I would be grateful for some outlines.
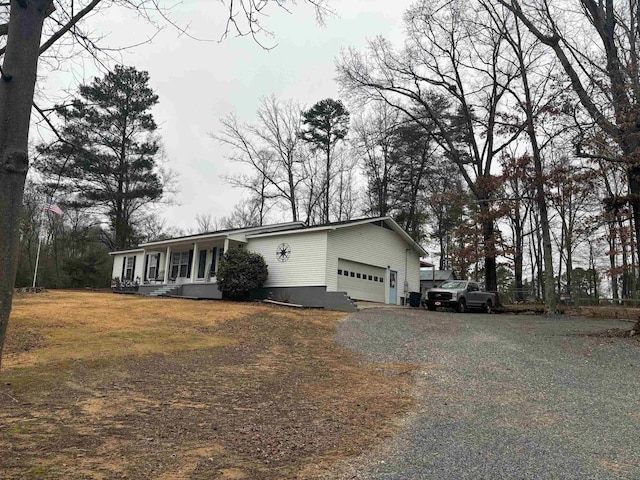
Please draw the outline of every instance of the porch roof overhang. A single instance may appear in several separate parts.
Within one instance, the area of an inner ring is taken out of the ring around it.
[[[136,248],[138,249],[133,249],[123,250],[119,251],[109,252],[109,255],[113,256],[116,255],[121,254],[140,253],[144,251],[142,248]]]
[[[227,239],[241,243],[247,243],[246,235],[256,232],[266,232],[304,228],[303,222],[288,222],[286,223],[264,226],[240,228],[179,237],[143,243],[138,246],[146,250],[156,247],[164,247],[193,244],[197,242],[218,241]]]
[[[194,243],[206,242],[223,241],[228,238],[236,242],[246,243],[246,239],[241,238],[237,235],[219,234],[206,234],[202,235],[180,238],[145,243],[140,245],[141,248],[147,251],[162,248],[178,246],[190,245]]]

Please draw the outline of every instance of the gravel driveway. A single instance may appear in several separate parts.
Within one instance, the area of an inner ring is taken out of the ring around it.
[[[594,320],[560,316],[556,317],[462,314],[409,309],[378,308],[360,311],[340,323],[336,336],[338,343],[364,355],[369,362],[402,364],[415,365],[417,408],[402,423],[400,435],[369,454],[342,465],[327,477],[334,479],[582,479],[640,479],[640,343],[636,340],[587,336],[582,333],[629,326],[627,322]]]

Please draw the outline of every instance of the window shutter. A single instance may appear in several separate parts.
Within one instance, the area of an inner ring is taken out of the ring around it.
[[[131,277],[132,278],[128,279],[133,281],[135,278],[135,271],[137,255],[133,257],[133,261],[132,268]]]
[[[143,274],[143,280],[146,281],[148,280],[148,275],[147,273],[148,269],[149,255],[147,254],[145,254],[145,258]]]
[[[126,279],[124,277],[125,275],[125,270],[127,261],[127,257],[125,255],[123,258],[122,268],[122,272],[120,277],[121,281]]]
[[[191,276],[191,272],[193,260],[193,256],[194,252],[193,249],[189,251],[188,263],[187,272],[187,276],[189,277]]]

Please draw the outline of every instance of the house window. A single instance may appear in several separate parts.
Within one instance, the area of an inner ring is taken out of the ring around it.
[[[379,277],[379,282],[383,283],[381,282],[383,282],[383,277]]]
[[[351,271],[353,272],[350,272],[350,277],[355,277],[355,272]]]
[[[356,276],[359,280],[361,278],[361,274],[359,273],[357,273]]]
[[[205,277],[206,263],[207,255],[207,251],[202,249],[199,253],[199,259],[197,277],[198,278],[200,279]]]
[[[148,271],[147,274],[149,279],[151,280],[155,280],[157,276],[157,268],[158,266],[159,256],[154,254],[155,255],[149,255],[148,259],[149,263]]]
[[[344,276],[349,276],[349,272],[348,270],[344,270],[343,273]]]
[[[133,281],[134,277],[135,263],[135,256],[130,256],[132,257],[125,257],[125,265],[123,279],[125,280],[129,280]]]
[[[338,275],[342,275],[342,269],[338,269]]]
[[[171,266],[170,273],[170,278],[174,279],[180,277],[184,278],[188,276],[189,252],[187,251],[185,252],[177,252],[172,254]]]
[[[377,282],[378,282],[378,276],[374,276],[374,281]]]
[[[371,281],[372,279],[372,275],[368,275],[368,280]]]

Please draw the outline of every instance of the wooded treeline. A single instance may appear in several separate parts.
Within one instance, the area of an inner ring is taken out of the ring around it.
[[[20,247],[16,286],[31,286],[38,266],[37,285],[52,287],[107,287],[111,279],[111,261],[108,255],[110,251],[135,247],[139,242],[163,234],[153,217],[151,207],[163,201],[172,186],[161,164],[161,147],[151,109],[159,99],[148,85],[149,76],[146,72],[118,65],[102,78],[94,78],[90,83],[80,86],[78,95],[66,104],[56,105],[54,109],[57,118],[50,120],[56,137],[51,141],[36,145],[36,155],[33,162],[34,173],[25,190],[20,225]],[[45,215],[45,205],[56,204],[56,214],[49,210]]]
[[[440,268],[457,268],[464,274],[484,280],[488,290],[509,288],[517,301],[543,297],[548,311],[554,311],[558,296],[636,298],[640,241],[640,194],[638,45],[640,9],[637,2],[580,0],[553,2],[502,0],[417,1],[405,14],[406,40],[398,49],[383,38],[372,39],[366,51],[347,49],[337,61],[337,74],[347,108],[352,112],[346,136],[310,145],[305,132],[310,110],[270,97],[259,106],[256,123],[241,125],[231,116],[214,136],[233,148],[233,159],[249,165],[251,174],[230,177],[229,181],[252,192],[244,211],[257,212],[252,221],[260,223],[268,216],[318,223],[348,219],[360,215],[390,215],[417,240],[433,244]]]
[[[543,297],[550,312],[559,296],[633,298],[637,296],[640,225],[640,169],[637,157],[638,129],[638,4],[619,1],[570,0],[549,5],[534,1],[417,1],[405,14],[406,42],[398,49],[381,37],[371,41],[366,51],[347,49],[337,61],[337,77],[344,100],[324,99],[309,107],[276,96],[262,99],[253,122],[243,123],[231,115],[210,135],[225,146],[242,168],[225,179],[249,194],[225,217],[217,220],[205,212],[198,215],[192,232],[293,220],[317,224],[360,217],[390,215],[416,240],[430,246],[439,269],[458,269],[461,275],[484,281],[487,289],[509,291],[515,301]],[[39,164],[49,190],[54,176],[58,192],[71,210],[89,208],[87,218],[108,218],[107,226],[84,224],[83,236],[111,248],[127,248],[146,238],[160,238],[181,233],[138,212],[162,198],[165,178],[152,160],[160,149],[153,136],[134,145],[125,142],[137,159],[123,184],[123,153],[118,151],[118,138],[130,123],[113,121],[124,112],[104,112],[103,119],[87,114],[85,105],[101,104],[94,85],[82,87],[77,103],[56,107],[66,126],[56,144],[39,147]],[[105,196],[98,182],[85,181],[87,171],[102,179],[111,164],[121,165],[112,172],[115,183],[132,186],[121,198]],[[97,150],[79,146],[96,143],[89,127],[115,127],[114,137]],[[26,265],[33,260],[33,243],[23,243],[18,285],[27,283]],[[60,265],[74,262],[75,252],[56,264],[56,282],[75,283]],[[65,215],[61,245],[68,243],[64,235],[78,235],[79,226]],[[53,252],[57,237],[51,227],[44,245]],[[148,91],[140,115],[158,100]],[[152,133],[156,125],[143,115],[139,124]],[[153,180],[133,187],[132,179],[149,179]],[[576,26],[570,36],[563,30],[569,24]],[[61,174],[71,168],[77,176]]]

